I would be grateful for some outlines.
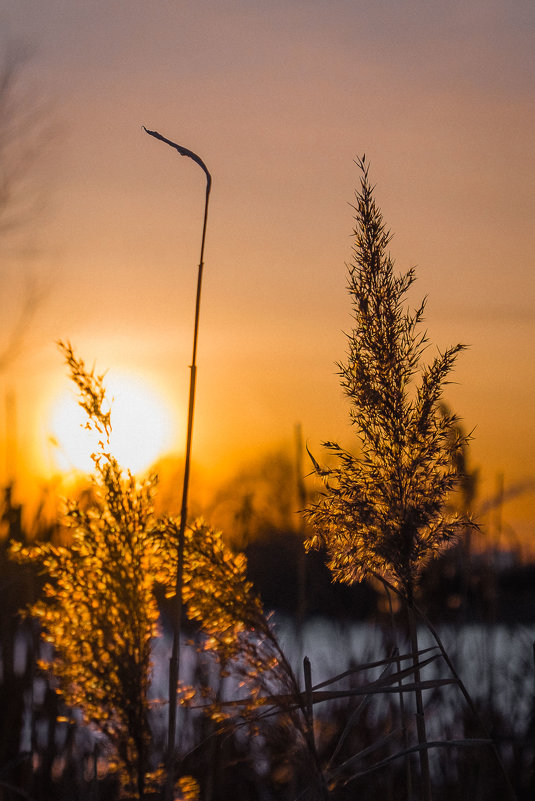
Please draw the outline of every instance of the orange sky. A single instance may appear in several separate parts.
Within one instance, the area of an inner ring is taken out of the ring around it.
[[[365,152],[370,161],[378,199],[394,237],[391,247],[400,270],[417,265],[416,299],[429,295],[427,321],[431,340],[441,347],[460,341],[471,346],[461,358],[448,399],[474,433],[472,461],[482,467],[484,493],[492,492],[497,473],[504,472],[506,488],[535,476],[532,400],[535,387],[534,318],[535,104],[535,7],[531,0],[465,0],[461,3],[332,1],[316,2],[186,2],[127,0],[42,0],[3,0],[0,19],[5,41],[25,40],[35,49],[25,77],[52,102],[57,131],[42,171],[50,183],[48,209],[30,238],[36,249],[31,268],[50,289],[30,329],[24,351],[2,381],[16,392],[20,459],[32,467],[32,443],[44,434],[44,401],[66,386],[65,371],[54,341],[69,338],[82,357],[104,369],[127,368],[155,383],[176,405],[179,421],[185,417],[194,297],[205,185],[199,167],[142,133],[143,124],[200,153],[214,178],[205,260],[206,266],[201,325],[194,459],[207,470],[220,469],[271,444],[291,440],[297,420],[315,454],[322,439],[350,441],[345,402],[338,385],[335,363],[346,353],[343,331],[350,327],[345,264],[350,259],[352,220],[350,205],[359,176],[352,159]],[[505,518],[526,531],[535,518],[533,490],[505,507]],[[3,287],[8,310],[17,308],[19,255],[10,256]],[[183,450],[182,422],[178,422],[175,449]]]

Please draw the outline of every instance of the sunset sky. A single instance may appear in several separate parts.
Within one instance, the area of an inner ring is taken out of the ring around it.
[[[351,257],[352,201],[359,177],[354,158],[366,152],[384,218],[394,234],[391,250],[399,269],[418,268],[413,302],[428,295],[427,326],[433,349],[463,341],[471,347],[461,358],[446,399],[474,432],[472,464],[481,466],[484,496],[493,493],[497,475],[503,472],[506,489],[535,480],[533,403],[535,388],[535,227],[535,5],[532,0],[469,0],[434,3],[427,0],[229,1],[196,2],[124,0],[0,0],[1,44],[23,42],[34,52],[23,77],[37,97],[47,99],[55,130],[38,172],[48,199],[38,223],[25,231],[25,248],[4,253],[2,341],[6,343],[20,297],[22,276],[28,271],[47,287],[18,358],[2,376],[3,388],[16,394],[19,469],[45,471],[50,408],[69,383],[56,340],[70,340],[81,357],[103,370],[128,370],[143,379],[175,410],[172,450],[183,452],[196,276],[204,197],[204,177],[198,166],[143,133],[142,124],[201,154],[213,175],[199,349],[194,461],[206,472],[226,470],[266,448],[290,441],[298,421],[310,448],[319,457],[321,440],[336,439],[351,445],[346,402],[339,387],[335,363],[346,355],[344,333],[351,325],[345,266]],[[523,532],[535,529],[534,486],[504,508],[504,520]]]

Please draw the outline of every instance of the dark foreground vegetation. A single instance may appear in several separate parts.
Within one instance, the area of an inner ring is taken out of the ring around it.
[[[201,519],[189,522],[182,550],[176,551],[180,521],[157,508],[158,486],[154,477],[141,481],[122,470],[108,450],[111,420],[102,378],[87,370],[70,346],[61,346],[90,425],[101,437],[90,485],[69,503],[62,519],[23,525],[22,510],[7,487],[2,506],[3,535],[0,550],[1,654],[0,795],[5,800],[183,799],[272,801],[372,799],[391,801],[504,801],[534,797],[535,720],[532,645],[533,599],[529,567],[515,562],[501,570],[502,555],[474,547],[477,527],[471,516],[476,482],[468,467],[467,439],[456,417],[443,405],[442,392],[462,346],[453,346],[424,364],[427,341],[420,327],[425,306],[408,310],[405,297],[415,273],[396,276],[388,249],[390,237],[376,206],[364,159],[355,208],[355,249],[348,280],[354,318],[346,362],[340,365],[341,384],[349,400],[357,441],[354,453],[330,441],[325,466],[309,454],[318,486],[307,494],[299,461],[293,479],[283,458],[270,464],[276,483],[239,481],[225,537]],[[167,749],[167,633],[178,603],[182,625],[177,742]],[[216,521],[226,492],[205,513]],[[256,507],[261,492],[268,503]]]
[[[40,596],[44,579],[34,567],[15,563],[7,556],[11,542],[32,540],[39,525],[35,520],[30,536],[20,524],[20,510],[5,493],[3,509],[4,535],[0,559],[0,642],[2,665],[0,688],[0,798],[5,799],[114,799],[121,796],[117,773],[110,770],[110,747],[96,730],[83,725],[80,715],[66,707],[53,678],[37,668],[38,659],[48,647],[39,641],[37,624],[18,612]],[[431,565],[419,601],[448,640],[454,665],[480,677],[469,685],[479,713],[498,748],[519,800],[532,798],[535,743],[532,642],[535,632],[533,571],[533,566],[517,564],[491,574],[485,553],[472,560],[471,582],[461,603],[464,577],[459,573],[461,543]],[[304,556],[305,606],[299,610],[300,550],[292,517],[285,528],[258,531],[253,517],[248,555],[248,575],[259,589],[267,607],[275,609],[296,669],[300,674],[303,642],[318,618],[334,638],[318,642],[312,659],[312,674],[331,668],[332,676],[365,663],[379,661],[405,641],[403,616],[396,614],[393,630],[388,600],[379,587],[367,582],[351,587],[333,584],[321,554],[313,552]],[[185,708],[179,720],[180,773],[196,780],[182,797],[206,799],[295,799],[308,783],[308,769],[299,750],[291,715],[283,709],[262,722],[262,736],[246,727],[218,726],[206,715]],[[338,765],[371,747],[358,763],[360,773],[390,753],[385,731],[399,723],[400,709],[397,695],[333,699],[317,706],[315,713],[315,740],[320,762],[327,765],[342,740],[336,760]],[[484,746],[433,753],[433,799],[499,799],[507,797],[494,755]],[[457,689],[447,686],[429,691],[425,698],[426,714],[444,738],[463,740],[478,734],[478,721]],[[400,759],[341,788],[332,797],[406,799],[407,774],[404,759]],[[165,706],[151,711],[153,734],[151,761],[157,765],[163,758],[165,743]],[[460,645],[475,632],[485,650],[478,665],[467,666]],[[214,670],[194,647],[188,646],[188,673],[206,681],[206,671]],[[356,672],[334,686],[357,690],[385,667]],[[38,531],[41,538],[56,538],[58,529],[47,524]],[[167,655],[159,651],[158,675],[165,671]],[[449,675],[443,664],[430,669],[430,675]],[[349,646],[355,631],[355,621],[360,622],[357,648]],[[168,606],[160,591],[162,618],[167,621]],[[198,634],[190,622],[185,635],[193,640]],[[520,620],[512,619],[511,606],[522,614]],[[214,687],[225,683],[214,672]],[[337,642],[338,653],[332,653],[332,643]]]

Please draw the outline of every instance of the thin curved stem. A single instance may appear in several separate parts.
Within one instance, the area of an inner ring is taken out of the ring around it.
[[[189,392],[186,446],[179,531],[177,545],[177,563],[175,587],[175,594],[173,602],[173,641],[169,669],[169,703],[167,761],[167,778],[164,797],[171,799],[173,795],[174,775],[174,754],[176,735],[178,682],[180,675],[180,648],[183,595],[183,565],[188,506],[188,496],[190,472],[197,369],[196,363],[204,258],[204,253],[207,225],[209,200],[212,182],[211,176],[203,160],[192,151],[171,141],[155,131],[151,131],[143,126],[146,133],[176,149],[180,155],[189,157],[202,168],[206,176],[206,190],[200,256],[198,269],[194,327]]]

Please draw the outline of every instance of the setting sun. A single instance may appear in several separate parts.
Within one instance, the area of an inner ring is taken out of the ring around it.
[[[172,414],[166,402],[145,382],[133,374],[110,372],[104,380],[107,397],[111,405],[111,424],[110,451],[122,467],[130,469],[134,473],[143,472],[161,456],[172,448]],[[77,470],[87,472],[92,470],[91,454],[98,448],[98,436],[85,428],[86,416],[73,392],[66,391],[53,401],[48,417],[48,439],[54,464],[63,471]]]

